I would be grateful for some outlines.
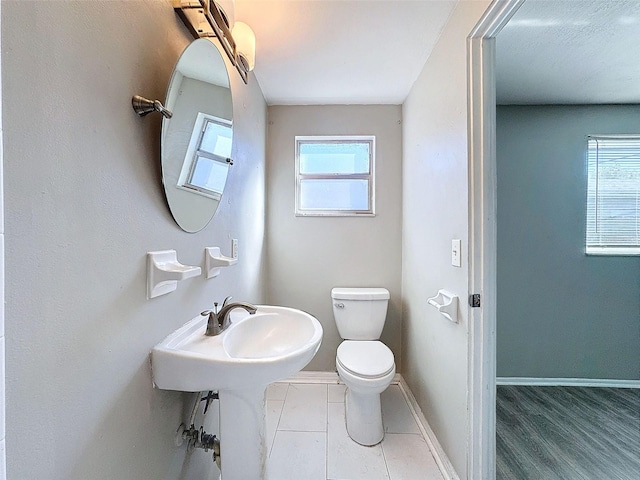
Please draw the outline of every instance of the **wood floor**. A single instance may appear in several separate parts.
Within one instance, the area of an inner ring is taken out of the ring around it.
[[[498,386],[496,411],[497,423],[497,480],[640,480],[640,389],[564,387]]]

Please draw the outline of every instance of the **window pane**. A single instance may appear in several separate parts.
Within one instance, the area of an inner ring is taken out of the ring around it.
[[[311,143],[301,142],[299,146],[299,170],[301,174],[367,174],[370,170],[370,157],[369,153],[370,144],[367,142],[317,142]]]
[[[306,210],[369,211],[369,185],[367,180],[349,180],[345,179],[339,180],[317,180],[301,180],[300,185],[300,194],[299,209]]]
[[[226,158],[231,157],[232,133],[231,125],[222,124],[207,120],[199,150],[200,150]]]
[[[223,191],[227,176],[229,167],[228,163],[224,163],[197,155],[192,175],[188,183],[201,189],[221,194]]]
[[[593,247],[627,247],[640,245],[640,138],[599,138],[595,137],[589,140],[588,157],[587,229],[587,252]],[[599,248],[598,253],[604,253]]]

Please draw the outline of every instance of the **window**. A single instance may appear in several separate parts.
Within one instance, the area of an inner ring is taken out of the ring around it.
[[[613,255],[640,255],[640,136],[589,136],[588,141],[588,172],[586,250],[586,254]]]
[[[197,117],[178,182],[178,187],[205,196],[220,200],[226,181],[229,168],[232,142],[232,125],[230,121],[199,112]]]
[[[370,136],[346,137],[296,137],[296,215],[305,216],[331,216],[374,215],[374,162],[375,138]]]

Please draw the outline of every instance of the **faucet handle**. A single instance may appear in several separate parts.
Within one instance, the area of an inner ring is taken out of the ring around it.
[[[206,310],[200,313],[204,317],[208,316],[207,324],[206,335],[218,335],[221,331],[219,321],[217,315],[217,302],[215,305],[215,310]]]

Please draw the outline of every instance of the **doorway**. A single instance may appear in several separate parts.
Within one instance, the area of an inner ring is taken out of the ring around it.
[[[471,407],[469,477],[476,479],[495,479],[495,397],[497,305],[497,244],[496,149],[495,84],[496,36],[524,2],[518,1],[494,2],[469,38],[470,158],[470,176],[469,180],[470,198],[470,292],[481,294],[481,309],[472,309],[470,337],[470,403]]]
[[[640,386],[640,258],[613,254],[607,235],[624,242],[622,222],[635,222],[635,203],[640,180],[632,166],[640,156],[637,147],[619,151],[638,132],[640,111],[638,91],[620,83],[638,77],[634,59],[626,59],[626,40],[634,38],[637,27],[626,23],[639,14],[637,3],[591,1],[585,2],[525,2],[496,38],[496,196],[497,218],[496,283],[497,452],[497,479],[525,478],[570,479],[606,478],[635,479],[640,468],[640,392],[629,387]],[[598,196],[598,216],[591,217],[588,198]],[[598,236],[589,234],[597,218],[600,225]],[[615,220],[616,233],[604,229]],[[604,244],[593,254],[595,240]],[[592,179],[602,184],[597,190]]]

